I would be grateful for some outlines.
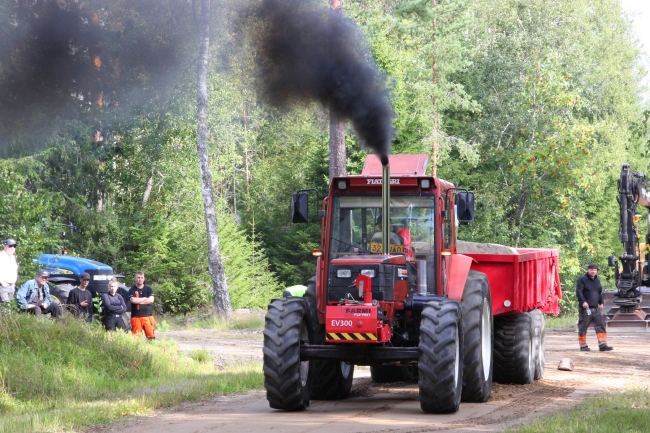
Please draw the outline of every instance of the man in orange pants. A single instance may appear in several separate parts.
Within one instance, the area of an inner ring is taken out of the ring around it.
[[[129,300],[131,304],[131,323],[133,335],[138,336],[144,331],[146,336],[149,340],[155,339],[154,327],[156,323],[152,313],[152,305],[154,301],[154,294],[152,288],[144,284],[145,278],[143,271],[139,271],[135,273],[135,285],[130,288],[129,293]]]
[[[595,328],[600,351],[611,351],[614,347],[607,345],[607,337],[605,324],[605,320],[602,314],[604,306],[603,302],[602,287],[597,275],[598,270],[598,266],[592,263],[588,265],[587,273],[579,278],[576,287],[576,293],[579,306],[578,339],[581,351],[591,351],[587,344],[587,329],[592,322]]]

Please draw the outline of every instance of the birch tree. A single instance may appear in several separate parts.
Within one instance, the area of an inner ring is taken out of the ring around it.
[[[214,314],[221,317],[229,315],[231,311],[231,303],[223,263],[221,259],[217,220],[214,199],[212,177],[209,164],[208,149],[207,143],[208,139],[208,102],[207,79],[209,60],[209,37],[210,11],[210,0],[201,0],[200,32],[200,43],[197,84],[197,118],[198,122],[197,141],[197,148],[202,186],[202,193],[205,211],[208,246],[208,265],[212,280],[214,299]]]

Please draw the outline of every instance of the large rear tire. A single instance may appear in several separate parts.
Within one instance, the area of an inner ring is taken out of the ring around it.
[[[462,402],[485,402],[491,394],[492,380],[493,334],[491,296],[489,283],[485,274],[476,271],[470,270],[465,286],[462,301],[462,316],[464,336],[463,357],[463,377]]]
[[[319,360],[313,360],[310,365],[314,372],[314,378],[311,391],[311,398],[315,400],[333,400],[346,398],[350,395],[352,387],[354,370],[354,365],[343,361]],[[316,293],[315,276],[308,281],[307,290],[304,297],[311,320],[314,344],[325,344],[325,337],[324,326],[319,323],[318,316],[316,298]]]
[[[263,354],[264,385],[267,391],[267,399],[271,408],[293,411],[305,410],[308,406],[313,378],[313,372],[310,368],[310,361],[300,361],[300,346],[309,342],[311,334],[311,325],[304,300],[300,298],[283,298],[272,300],[268,307],[268,311],[265,318]]]
[[[541,311],[536,309],[530,312],[533,322],[534,331],[535,351],[536,355],[535,362],[535,372],[534,379],[537,380],[543,379],[545,368],[545,319],[544,315]]]
[[[494,345],[494,365],[493,376],[494,380],[500,383],[528,384],[533,383],[535,372],[535,351],[533,321],[529,312],[509,316],[499,317],[495,320]]]
[[[421,409],[430,413],[448,413],[458,411],[461,398],[463,369],[462,364],[463,339],[461,306],[459,302],[447,299],[436,299],[426,303],[422,312],[419,347],[418,379]]]
[[[373,382],[380,383],[390,383],[402,381],[410,381],[416,376],[416,370],[415,366],[407,365],[408,366],[392,365],[372,365],[370,368],[371,378]]]
[[[66,304],[69,293],[74,287],[73,285],[69,284],[61,284],[59,285],[54,285],[50,286],[50,293],[57,298],[60,304]]]

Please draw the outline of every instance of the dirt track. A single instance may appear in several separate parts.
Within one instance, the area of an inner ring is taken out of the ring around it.
[[[140,432],[207,432],[211,431],[240,433],[273,431],[280,432],[387,432],[396,433],[442,431],[467,432],[498,431],[574,405],[586,395],[603,391],[616,391],[636,386],[650,386],[650,333],[626,334],[609,334],[609,343],[615,347],[614,352],[598,353],[594,332],[590,330],[587,343],[596,351],[579,353],[576,333],[568,331],[547,332],[545,379],[523,386],[494,384],[492,394],[488,402],[479,404],[462,403],[459,413],[448,415],[426,415],[419,408],[417,384],[404,382],[391,386],[372,384],[367,369],[355,369],[355,382],[352,397],[341,401],[312,401],[307,411],[296,413],[279,412],[269,408],[263,392],[242,395],[219,397],[207,402],[183,405],[145,417],[133,418],[91,431]],[[217,365],[237,359],[261,359],[262,334],[243,334],[237,335],[206,331],[199,332],[171,331],[165,337],[177,340],[180,346],[187,349],[204,348],[212,352]],[[560,358],[571,357],[576,365],[573,373],[556,370]]]

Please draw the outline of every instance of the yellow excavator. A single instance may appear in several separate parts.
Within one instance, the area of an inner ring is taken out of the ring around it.
[[[649,332],[650,312],[650,270],[647,251],[650,246],[650,212],[648,216],[648,231],[645,237],[645,244],[639,244],[640,237],[638,227],[642,216],[635,213],[638,205],[650,209],[650,186],[643,173],[633,171],[628,163],[623,163],[618,184],[618,199],[620,210],[619,238],[624,245],[624,252],[617,257],[609,256],[607,264],[615,269],[616,290],[604,291],[604,309],[608,331],[634,331]]]

